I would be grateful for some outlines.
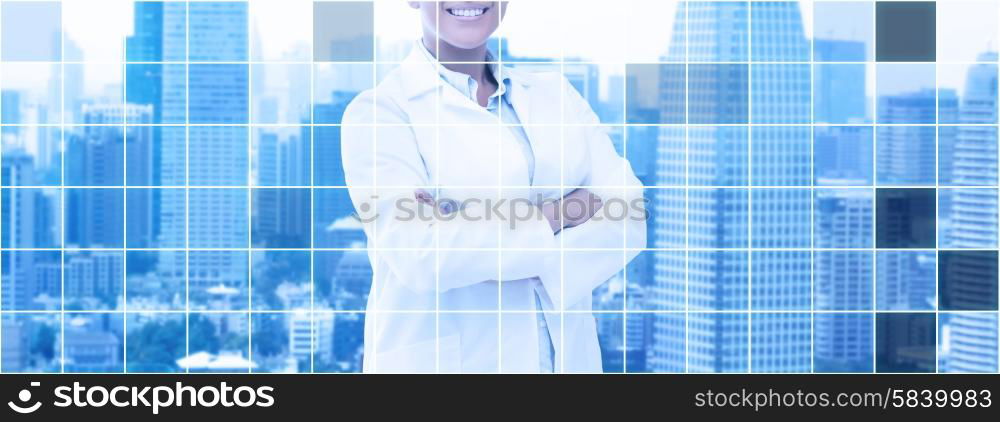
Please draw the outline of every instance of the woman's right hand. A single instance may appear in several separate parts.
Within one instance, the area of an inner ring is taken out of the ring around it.
[[[565,228],[574,227],[584,223],[599,211],[603,204],[601,198],[586,188],[578,188],[565,196],[558,201],[545,202],[541,207],[542,214],[546,217],[554,234]]]

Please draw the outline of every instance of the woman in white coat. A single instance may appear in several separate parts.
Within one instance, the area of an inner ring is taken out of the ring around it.
[[[532,73],[499,65],[485,45],[506,10],[506,2],[409,2],[420,13],[424,34],[404,61],[373,89],[363,92],[346,108],[342,130],[342,157],[350,197],[363,223],[374,274],[365,320],[364,372],[601,372],[601,356],[591,302],[592,290],[617,273],[645,246],[645,215],[641,185],[626,160],[620,157],[592,109],[560,73]]]

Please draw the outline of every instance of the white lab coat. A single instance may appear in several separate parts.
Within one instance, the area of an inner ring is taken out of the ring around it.
[[[373,89],[360,93],[345,110],[342,131],[342,157],[350,197],[364,224],[374,276],[365,319],[364,372],[539,372],[539,357],[534,291],[538,289],[555,351],[555,372],[601,372],[601,355],[591,303],[592,290],[620,271],[645,245],[644,209],[622,205],[642,198],[642,187],[627,161],[620,157],[590,106],[561,74],[503,68],[511,78],[511,102],[529,138],[535,159],[534,181],[529,184],[527,162],[516,137],[493,115],[441,79],[433,62],[415,49]],[[578,186],[586,186],[604,199],[606,215],[620,217],[628,210],[629,218],[595,218],[554,235],[543,218],[514,222],[483,218],[487,205],[462,201],[516,199],[513,211],[523,216],[533,207],[523,198],[560,198]],[[421,187],[438,199],[462,202],[466,217],[436,220],[406,219],[414,210],[413,191]]]

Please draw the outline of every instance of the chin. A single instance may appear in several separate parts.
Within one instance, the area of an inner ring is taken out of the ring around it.
[[[442,41],[446,42],[450,45],[457,48],[462,49],[472,49],[477,48],[483,46],[486,42],[488,38],[476,37],[461,37],[459,38],[442,39]]]

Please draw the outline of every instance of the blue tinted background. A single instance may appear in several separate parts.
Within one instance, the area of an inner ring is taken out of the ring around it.
[[[513,1],[503,27],[488,43],[504,62],[535,71],[561,71],[592,107],[644,186],[650,214],[647,249],[593,293],[593,305],[605,372],[998,372],[997,277],[998,217],[997,134],[998,1],[926,3],[936,12],[935,28],[877,28],[876,21],[892,20],[871,1],[690,1],[632,0],[578,5],[574,13],[544,13],[564,7],[557,1],[539,5]],[[0,216],[0,322],[0,372],[360,372],[365,314],[372,276],[363,232],[347,195],[339,146],[344,107],[360,92],[372,88],[403,57],[418,34],[415,11],[394,2],[250,1],[203,2],[114,0],[96,11],[81,2],[0,2]],[[933,31],[935,61],[876,61],[879,31]],[[532,8],[554,20],[531,20]]]

